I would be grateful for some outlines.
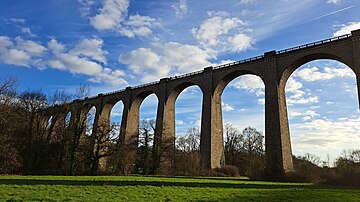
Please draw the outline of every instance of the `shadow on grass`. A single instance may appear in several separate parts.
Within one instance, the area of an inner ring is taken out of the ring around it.
[[[322,189],[326,187],[314,185],[285,184],[274,184],[268,185],[264,184],[234,183],[210,182],[187,182],[175,181],[171,182],[163,181],[146,181],[126,180],[122,181],[104,180],[55,180],[33,179],[0,179],[0,185],[55,185],[78,186],[160,186],[183,187],[196,187],[223,188],[228,188],[261,189]],[[325,188],[328,189],[329,187]]]

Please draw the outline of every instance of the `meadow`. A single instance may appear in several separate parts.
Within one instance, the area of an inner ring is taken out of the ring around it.
[[[318,185],[307,183],[281,183],[257,181],[253,181],[243,178],[199,178],[177,177],[113,176],[4,176],[0,176],[0,201],[269,201],[360,201],[360,188],[338,187]]]

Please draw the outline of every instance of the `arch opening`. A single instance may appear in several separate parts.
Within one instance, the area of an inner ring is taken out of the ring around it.
[[[113,102],[116,103],[111,105],[111,109],[108,110],[110,111],[109,118],[109,123],[110,131],[114,137],[112,138],[117,140],[120,134],[120,128],[121,128],[124,105],[123,102],[121,100]]]
[[[47,123],[47,129],[49,129],[53,123],[53,121],[54,117],[52,115],[48,118]]]
[[[97,111],[95,106],[93,106],[87,111],[86,116],[86,126],[85,133],[87,136],[91,136],[93,132],[93,128],[95,119],[96,111]]]
[[[223,128],[223,136],[224,146],[223,151],[222,164],[229,165],[233,165],[240,169],[240,175],[252,176],[257,172],[264,168],[264,154],[265,148],[264,144],[265,118],[265,84],[259,76],[252,74],[241,74],[239,75],[230,77],[226,77],[221,81],[216,89],[216,93],[219,94],[221,100],[221,104]]]
[[[169,98],[174,99],[175,123],[175,148],[174,169],[175,173],[186,174],[186,173],[195,175],[198,174],[200,167],[200,138],[201,122],[202,104],[203,94],[201,89],[199,86],[189,83],[187,83],[174,90],[173,95]]]
[[[72,114],[70,110],[66,115],[65,118],[65,127],[69,127]]]
[[[282,79],[286,81],[285,89],[291,138],[293,155],[297,156],[298,158],[307,160],[319,166],[333,167],[335,161],[341,154],[344,150],[357,148],[360,141],[360,137],[356,135],[360,128],[360,116],[358,108],[359,101],[357,93],[356,78],[355,74],[351,68],[339,60],[321,59],[310,61],[291,70],[291,75],[283,75]]]
[[[137,173],[147,175],[153,173],[153,150],[155,130],[156,118],[157,114],[158,102],[158,98],[155,93],[148,92],[139,96],[135,104],[139,104],[138,130],[137,155],[136,167]]]

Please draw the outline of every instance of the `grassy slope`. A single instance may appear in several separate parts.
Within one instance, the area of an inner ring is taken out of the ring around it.
[[[320,186],[311,184],[289,183],[278,183],[249,181],[245,179],[227,178],[178,178],[129,176],[125,177],[119,176],[79,177],[49,176],[0,176],[0,201],[105,201],[268,201],[360,201],[360,188],[345,188]]]

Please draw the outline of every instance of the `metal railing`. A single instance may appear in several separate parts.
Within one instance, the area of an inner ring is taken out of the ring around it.
[[[131,87],[131,89],[135,89],[143,87],[148,86],[154,85],[159,83],[159,81],[154,81],[156,82],[152,82],[139,85]]]
[[[198,70],[200,71],[191,72],[189,73],[176,76],[170,77],[168,78],[171,80],[182,78],[198,74],[200,74],[205,70]]]
[[[281,54],[291,52],[297,50],[303,49],[305,48],[314,46],[324,44],[335,41],[348,38],[351,37],[351,34],[348,34],[344,35],[327,39],[310,43],[307,44],[294,47],[282,50],[276,52],[277,54]]]
[[[103,95],[108,95],[122,92],[126,90],[127,89],[120,89],[122,90],[111,91],[113,92],[104,93]]]
[[[222,68],[231,66],[245,63],[252,61],[258,60],[263,58],[264,56],[262,55],[260,56],[253,57],[246,59],[242,60],[233,62],[220,65],[213,67],[213,70],[217,69],[221,69]]]

